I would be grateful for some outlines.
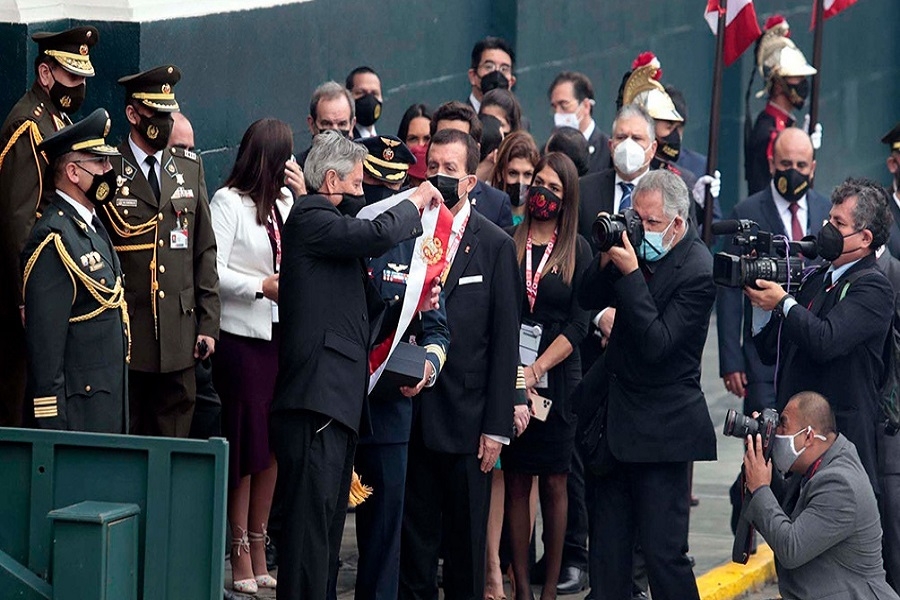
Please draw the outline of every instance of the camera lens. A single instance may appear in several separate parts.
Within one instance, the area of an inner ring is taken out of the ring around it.
[[[625,224],[619,220],[613,220],[607,215],[601,215],[595,220],[592,231],[595,244],[597,245],[599,251],[604,252],[609,250],[615,245],[621,245],[621,238],[622,234],[626,229]]]
[[[746,416],[732,409],[729,409],[726,416],[723,433],[726,435],[740,438],[744,438],[749,435],[756,435],[759,429],[757,420]]]

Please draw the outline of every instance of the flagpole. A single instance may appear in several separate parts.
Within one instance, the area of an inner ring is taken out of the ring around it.
[[[813,66],[817,71],[812,80],[812,87],[810,97],[810,132],[814,131],[815,127],[818,122],[821,71],[824,22],[824,0],[815,0],[815,24],[813,58]]]
[[[724,71],[724,50],[727,4],[727,0],[719,0],[719,5],[716,42],[716,48],[709,128],[709,137],[707,159],[707,174],[713,176],[717,168],[721,104],[723,69]],[[713,197],[707,184],[705,194],[703,240],[709,247],[714,239],[711,231],[715,199]]]

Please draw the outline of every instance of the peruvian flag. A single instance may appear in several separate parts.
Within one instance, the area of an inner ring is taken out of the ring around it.
[[[761,33],[752,0],[729,0],[727,7],[725,32],[724,37],[724,62],[727,67],[735,62],[746,49],[758,39]],[[719,0],[708,0],[705,17],[714,34],[717,34],[719,13],[721,9]]]
[[[431,294],[432,282],[441,275],[446,263],[446,253],[451,235],[453,215],[442,202],[438,207],[429,206],[424,209],[421,219],[423,232],[416,240],[415,248],[410,262],[406,284],[406,288],[397,329],[370,352],[369,359],[370,378],[368,392],[373,390],[385,367],[390,356],[400,341],[402,336],[415,316],[422,301]],[[372,219],[409,197],[416,189],[412,188],[381,201],[365,207],[358,213],[357,218]]]
[[[858,0],[824,0],[824,5],[823,20],[827,20],[853,5]],[[814,29],[817,9],[818,0],[814,0],[813,7],[810,29]]]

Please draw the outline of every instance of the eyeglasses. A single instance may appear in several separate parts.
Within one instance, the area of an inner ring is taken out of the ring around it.
[[[507,64],[498,65],[491,61],[487,61],[479,65],[479,70],[483,70],[485,74],[495,71],[499,70],[503,75],[508,76],[510,75],[512,70],[512,66]]]
[[[71,161],[74,163],[79,164],[84,163],[97,162],[103,165],[111,165],[109,157],[97,157],[95,158],[86,159],[82,159]]]

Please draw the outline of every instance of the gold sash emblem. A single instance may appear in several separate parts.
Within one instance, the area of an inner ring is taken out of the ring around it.
[[[440,239],[433,237],[429,237],[423,240],[421,253],[424,259],[428,265],[433,265],[439,262],[443,255],[443,247]]]

